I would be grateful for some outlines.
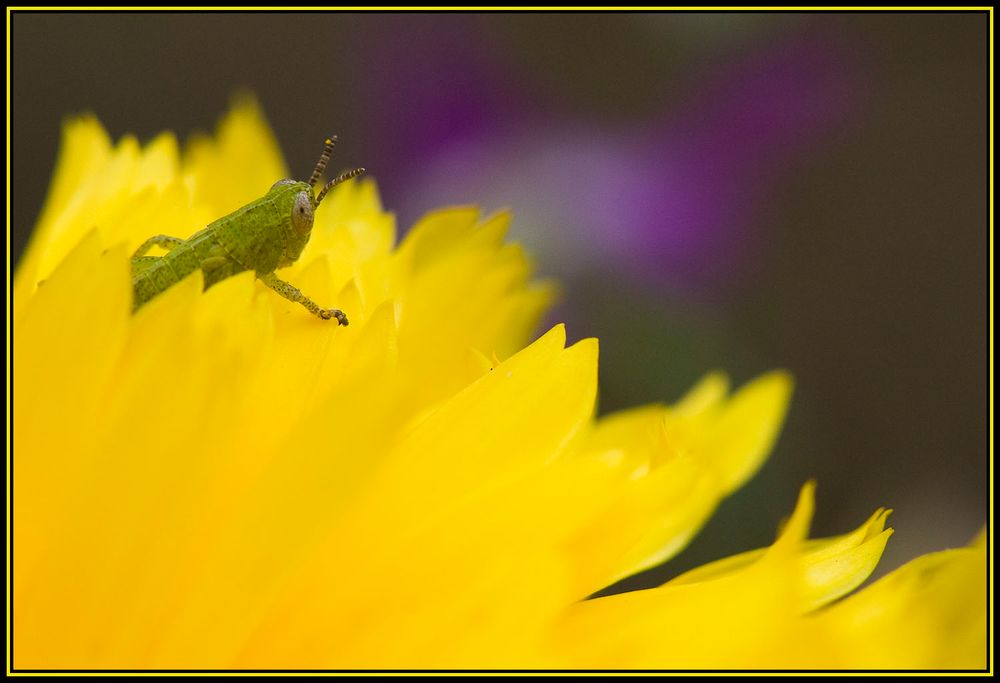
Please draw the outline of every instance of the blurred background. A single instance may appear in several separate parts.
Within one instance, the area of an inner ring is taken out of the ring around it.
[[[614,589],[654,585],[698,563],[770,543],[806,478],[819,479],[815,535],[843,534],[880,506],[894,507],[892,537],[877,576],[921,553],[966,544],[989,516],[989,25],[986,13],[347,14],[186,13],[80,14],[15,12],[11,18],[12,239],[15,264],[39,213],[56,157],[61,120],[69,114],[93,110],[115,138],[132,131],[146,141],[164,128],[186,135],[212,129],[239,87],[255,91],[296,174],[309,173],[325,134],[340,133],[339,165],[365,165],[378,181],[386,208],[396,211],[401,234],[424,212],[451,202],[515,209],[513,235],[536,253],[540,273],[563,282],[563,299],[548,321],[566,320],[570,338],[601,338],[600,411],[676,399],[708,369],[726,369],[737,384],[773,367],[789,368],[798,381],[788,421],[772,458],[746,488],[729,500],[683,555]]]

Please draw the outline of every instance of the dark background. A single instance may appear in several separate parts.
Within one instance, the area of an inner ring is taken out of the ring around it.
[[[386,207],[397,212],[401,234],[423,212],[449,202],[479,203],[488,211],[509,204],[515,211],[514,235],[537,253],[541,274],[559,277],[565,293],[551,320],[566,320],[571,338],[601,337],[601,411],[678,398],[704,371],[721,367],[739,383],[776,366],[791,369],[798,383],[787,425],[771,460],[749,485],[726,503],[686,553],[632,585],[653,582],[709,559],[769,543],[805,479],[819,479],[815,535],[847,532],[881,505],[892,507],[895,529],[879,574],[920,553],[965,544],[988,518],[989,23],[986,13],[350,14],[14,13],[11,20],[12,239],[16,261],[37,218],[53,168],[61,122],[68,114],[93,110],[115,138],[131,131],[145,141],[164,128],[186,135],[213,127],[239,87],[255,91],[295,174],[308,173],[325,134],[339,132],[342,165],[364,164],[378,181]]]

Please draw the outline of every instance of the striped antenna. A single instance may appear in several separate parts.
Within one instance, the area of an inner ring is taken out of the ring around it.
[[[323,151],[308,181],[308,186],[313,187],[319,181],[325,170],[330,160],[333,149],[338,141],[338,135],[333,135],[325,139]]]
[[[316,198],[316,205],[318,206],[329,190],[341,183],[361,175],[366,171],[363,167],[345,173],[332,180],[325,185]]]

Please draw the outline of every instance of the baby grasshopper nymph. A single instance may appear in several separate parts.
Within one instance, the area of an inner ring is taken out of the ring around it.
[[[302,304],[312,313],[325,320],[335,318],[339,325],[348,325],[348,319],[341,310],[320,307],[295,287],[277,277],[274,270],[294,264],[310,238],[315,210],[332,187],[362,174],[366,169],[359,168],[341,175],[324,185],[316,196],[313,188],[323,175],[337,140],[336,135],[326,139],[323,151],[308,181],[278,180],[264,196],[215,221],[185,240],[165,235],[152,236],[138,248],[131,260],[133,295],[133,311],[198,269],[203,271],[205,289],[220,281],[245,270],[253,270],[263,283],[288,300]],[[144,255],[155,245],[167,251],[162,257]]]

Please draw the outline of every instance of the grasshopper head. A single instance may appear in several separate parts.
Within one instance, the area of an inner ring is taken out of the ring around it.
[[[292,264],[298,259],[309,239],[313,225],[315,202],[312,189],[304,182],[285,179],[277,182],[271,187],[268,196],[280,213],[288,217],[281,224],[283,251],[279,259],[278,267],[284,267]]]
[[[337,140],[337,135],[326,138],[324,149],[308,181],[304,182],[287,179],[280,180],[273,185],[269,193],[275,195],[276,205],[288,211],[290,216],[289,227],[286,231],[284,252],[280,266],[290,265],[298,259],[310,236],[314,218],[314,212],[331,188],[366,172],[364,168],[358,168],[342,174],[324,185],[318,194],[314,195],[313,189],[317,181],[322,177]]]

